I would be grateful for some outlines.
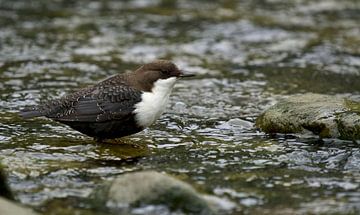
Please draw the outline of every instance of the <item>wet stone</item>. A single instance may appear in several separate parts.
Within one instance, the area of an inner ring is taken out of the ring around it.
[[[232,119],[231,119],[226,123],[233,127],[237,128],[250,129],[253,127],[253,123],[242,119],[236,118]]]
[[[163,174],[153,171],[144,171],[142,172],[128,173],[119,176],[110,182],[102,186],[91,195],[94,200],[94,204],[100,206],[105,205],[113,212],[124,213],[133,210],[138,210],[146,205],[151,205],[155,207],[160,206],[166,206],[169,211],[181,211],[185,213],[196,214],[216,214],[222,210],[234,209],[235,205],[227,200],[200,194],[188,184],[165,174]]]
[[[360,105],[360,103],[342,98],[333,96],[308,93],[310,94],[298,95],[292,96],[278,103],[267,110],[257,118],[256,123],[257,127],[261,128],[266,133],[304,133],[310,132],[323,138],[338,138],[346,140],[355,140],[360,139],[360,116],[357,109]]]
[[[18,215],[35,215],[38,214],[34,212],[30,209],[19,205],[4,198],[0,197],[0,214],[5,215],[15,214]]]
[[[36,215],[36,213],[32,211],[32,210],[12,201],[14,198],[12,193],[7,183],[6,177],[1,165],[0,166],[0,214],[3,215],[11,214],[22,215]]]

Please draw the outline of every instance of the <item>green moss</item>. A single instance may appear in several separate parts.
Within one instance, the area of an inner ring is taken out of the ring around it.
[[[321,123],[314,122],[310,124],[306,124],[302,127],[312,132],[317,135],[318,135],[322,138],[329,138],[331,137],[330,130],[326,125]]]
[[[344,113],[338,115],[336,121],[337,121],[338,129],[340,134],[340,138],[346,140],[360,140],[360,118],[358,114],[348,115],[348,113]]]
[[[84,23],[80,25],[75,28],[75,32],[76,31],[80,33],[80,32],[85,33],[92,31],[98,33],[99,33],[99,30],[97,25],[93,23]]]
[[[297,133],[302,131],[303,129],[300,125],[294,124],[293,119],[281,119],[281,115],[283,115],[283,113],[288,111],[290,109],[286,105],[281,108],[281,112],[276,110],[277,106],[283,104],[278,104],[261,115],[256,119],[256,121],[255,125],[259,128],[266,133]]]
[[[343,43],[345,50],[351,54],[356,55],[360,55],[360,38],[357,36],[345,36],[341,39],[343,39]]]
[[[331,137],[330,130],[329,128],[323,128],[319,134],[320,137],[322,138],[326,138]]]
[[[358,114],[359,116],[360,114],[360,102],[352,101],[354,100],[344,99],[344,103],[345,107],[347,107],[350,111]]]

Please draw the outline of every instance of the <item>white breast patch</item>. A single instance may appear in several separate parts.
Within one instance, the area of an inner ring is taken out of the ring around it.
[[[143,92],[142,97],[142,101],[135,106],[136,109],[134,111],[136,118],[137,123],[143,127],[147,127],[151,125],[154,121],[158,119],[165,109],[167,105],[169,98],[171,92],[176,81],[176,77],[172,77],[167,79],[160,79],[155,82],[151,92]]]

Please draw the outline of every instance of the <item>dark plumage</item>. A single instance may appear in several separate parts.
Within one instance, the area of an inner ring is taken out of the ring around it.
[[[172,77],[180,77],[185,76],[173,63],[163,60],[159,60],[142,66],[134,72],[121,74],[111,77],[95,85],[81,89],[58,100],[50,101],[34,108],[22,111],[20,115],[25,118],[44,116],[67,125],[76,130],[82,133],[100,140],[116,138],[136,133],[144,129],[134,118],[135,105],[140,102],[142,93],[151,91],[155,82],[160,79],[166,79]]]

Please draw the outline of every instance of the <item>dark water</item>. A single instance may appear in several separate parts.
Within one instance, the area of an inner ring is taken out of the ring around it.
[[[0,158],[8,175],[11,188],[19,201],[47,214],[92,213],[91,205],[83,203],[91,191],[103,182],[123,173],[146,169],[152,169],[168,173],[188,182],[202,192],[229,199],[238,205],[233,213],[258,214],[299,214],[316,213],[357,214],[360,210],[360,156],[359,143],[336,140],[321,140],[311,136],[268,136],[252,127],[252,123],[259,114],[279,99],[291,94],[311,92],[348,96],[360,100],[360,2],[356,0],[330,1],[303,0],[291,1],[270,0],[240,1],[231,0],[215,1],[166,0],[106,1],[22,1],[0,0]],[[157,123],[145,131],[124,139],[122,145],[99,144],[67,127],[45,119],[22,120],[15,112],[27,105],[35,105],[45,100],[59,98],[65,94],[114,74],[135,68],[156,58],[172,59],[182,69],[199,75],[194,79],[177,83],[166,112]]]

